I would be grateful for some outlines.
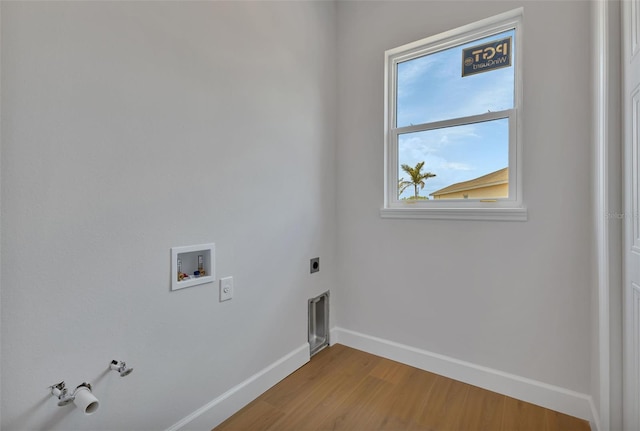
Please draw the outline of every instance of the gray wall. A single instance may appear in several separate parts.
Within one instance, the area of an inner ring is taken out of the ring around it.
[[[2,423],[3,430],[163,430],[306,342],[306,299],[331,288],[334,325],[585,393],[590,393],[593,272],[591,127],[590,22],[588,2],[473,2],[192,2],[34,3],[1,2],[2,206],[1,223]],[[378,211],[383,201],[383,51],[525,4],[524,36],[524,193],[530,221],[523,223],[380,219]],[[205,285],[170,293],[169,247],[215,241],[219,276],[234,275],[237,287],[233,301],[219,304],[216,285]],[[88,379],[99,389],[102,410],[90,419],[56,406],[44,387],[63,379],[71,386]],[[124,359],[137,370],[125,379],[104,372],[110,359]],[[321,255],[322,271],[308,275],[308,258]]]
[[[590,307],[592,283],[591,110],[590,15],[589,2],[340,2],[338,10],[339,34],[338,217],[339,279],[344,288],[338,292],[339,325],[345,328],[584,393],[590,392]],[[472,222],[381,219],[378,211],[383,202],[383,54],[385,50],[524,5],[524,200],[529,210],[529,222]]]
[[[160,430],[168,427],[307,341],[307,299],[335,286],[335,99],[336,71],[332,61],[336,44],[335,3],[108,2],[2,3],[2,430]],[[216,242],[218,276],[235,276],[235,298],[219,304],[217,285],[209,284],[170,293],[170,247]],[[58,408],[45,387],[64,379],[71,388],[85,380],[92,382],[101,402],[100,410],[88,419],[70,407]],[[125,379],[104,372],[112,359],[124,360],[136,370]],[[308,258],[322,257],[322,271],[310,276]]]

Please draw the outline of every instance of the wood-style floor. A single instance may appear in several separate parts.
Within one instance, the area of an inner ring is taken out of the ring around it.
[[[316,354],[310,362],[289,376],[217,427],[214,431],[314,431],[325,430],[370,431],[376,430],[395,431],[427,430],[432,431],[591,431],[588,422],[511,398],[337,344]]]

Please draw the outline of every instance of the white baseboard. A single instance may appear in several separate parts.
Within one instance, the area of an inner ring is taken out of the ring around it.
[[[456,359],[387,340],[337,327],[331,330],[330,337],[332,344],[338,343],[379,356],[460,381],[492,391],[589,421],[594,431],[598,429],[597,413],[592,398],[588,395],[545,383]]]
[[[331,330],[330,338],[332,345],[337,343],[473,385],[589,421],[593,430],[600,430],[598,415],[593,400],[589,395],[479,365],[342,328],[337,327]],[[165,431],[208,431],[215,427],[277,383],[309,361],[309,344],[306,343],[249,378],[235,386],[170,427]]]
[[[309,361],[310,357],[310,344],[306,343],[219,396],[170,427],[165,431],[208,431],[217,426],[267,390]]]

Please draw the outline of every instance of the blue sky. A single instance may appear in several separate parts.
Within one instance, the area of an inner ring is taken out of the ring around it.
[[[513,66],[461,77],[463,48],[514,35],[513,30],[398,64],[397,109],[397,127],[401,127],[509,109],[513,107],[514,81]],[[398,152],[399,163],[414,166],[421,161],[425,161],[424,171],[435,173],[437,177],[428,179],[420,195],[427,196],[434,191],[455,183],[475,178],[508,166],[508,120],[503,119],[485,122],[400,135]],[[400,197],[413,195],[413,187],[409,187]],[[409,178],[404,172],[399,170],[399,177]]]

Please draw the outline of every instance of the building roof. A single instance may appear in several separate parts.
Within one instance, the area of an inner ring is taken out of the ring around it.
[[[430,196],[436,196],[464,191],[508,183],[508,167],[496,171],[474,179],[462,182],[456,183],[431,193]]]

